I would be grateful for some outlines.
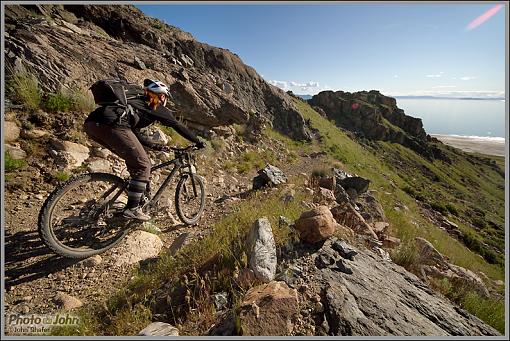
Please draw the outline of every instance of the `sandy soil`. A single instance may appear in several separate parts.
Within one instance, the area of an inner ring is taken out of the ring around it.
[[[505,156],[505,141],[501,141],[487,140],[476,138],[456,136],[446,135],[431,135],[446,144],[460,149],[466,152],[473,152],[488,155]]]

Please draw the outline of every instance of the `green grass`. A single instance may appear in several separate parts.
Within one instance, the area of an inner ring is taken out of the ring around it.
[[[7,89],[10,96],[15,102],[23,105],[26,109],[33,110],[39,108],[41,101],[41,92],[37,77],[33,74],[27,71],[16,71],[11,67],[7,67],[8,74],[7,81]]]
[[[64,182],[66,181],[70,178],[71,174],[65,171],[58,171],[53,174],[54,179],[58,181],[59,182]]]
[[[12,172],[23,169],[27,166],[27,162],[25,160],[19,159],[13,159],[9,152],[5,152],[4,155],[4,166],[5,172]]]
[[[50,112],[66,112],[70,111],[89,112],[93,110],[96,106],[92,96],[90,93],[80,89],[62,89],[56,93],[52,93],[47,96],[46,100],[44,105],[46,110]]]
[[[292,220],[296,220],[305,209],[299,202],[312,199],[305,191],[296,191],[295,200],[285,204],[280,198],[286,189],[273,189],[269,193],[257,192],[236,207],[234,212],[225,216],[210,228],[213,232],[202,240],[185,246],[174,257],[164,252],[158,262],[149,268],[138,272],[133,280],[122,290],[107,302],[107,309],[99,314],[99,318],[89,320],[89,326],[84,326],[80,329],[99,331],[103,335],[132,335],[141,329],[138,321],[150,316],[149,312],[154,302],[155,293],[163,288],[175,302],[168,307],[175,315],[174,325],[179,325],[190,333],[197,333],[188,324],[197,319],[197,315],[189,312],[187,308],[178,303],[184,294],[178,288],[191,291],[193,307],[205,314],[210,310],[210,303],[202,298],[213,292],[224,291],[233,292],[234,282],[233,273],[236,269],[246,266],[245,239],[250,228],[256,219],[266,216],[270,220],[276,244],[280,246],[296,238],[289,226],[278,226],[279,216],[283,215]],[[200,283],[208,286],[206,291],[197,289]],[[132,312],[133,307],[137,307],[144,314]],[[186,319],[179,318],[182,314],[186,315]],[[298,179],[294,182],[302,181]]]
[[[227,169],[234,169],[238,172],[242,174],[248,173],[253,170],[257,170],[263,168],[267,164],[276,164],[276,158],[274,154],[271,150],[265,150],[261,152],[255,151],[249,151],[245,152],[238,157],[234,160],[229,160],[224,163],[224,167]]]

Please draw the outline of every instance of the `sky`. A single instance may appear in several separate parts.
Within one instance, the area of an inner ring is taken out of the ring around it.
[[[454,4],[428,3],[341,3],[318,4],[297,2],[293,4],[203,4],[183,5],[167,3],[162,5],[136,5],[145,13],[192,34],[196,40],[215,46],[225,48],[238,55],[244,63],[253,67],[269,83],[298,94],[315,94],[324,90],[360,91],[377,90],[388,96],[423,95],[458,97],[505,97],[505,6],[494,7],[505,2],[482,4],[464,3]]]

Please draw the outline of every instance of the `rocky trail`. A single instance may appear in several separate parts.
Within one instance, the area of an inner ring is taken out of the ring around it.
[[[186,244],[205,237],[209,232],[208,228],[230,212],[237,202],[250,192],[252,177],[236,174],[237,181],[235,185],[227,184],[221,175],[206,175],[206,207],[203,215],[198,224],[194,226],[187,226],[178,221],[174,210],[173,216],[155,219],[154,224],[161,232],[157,234],[162,243],[154,243],[154,237],[141,226],[132,231],[121,244],[100,255],[83,260],[66,259],[51,252],[42,242],[37,232],[37,219],[39,211],[52,186],[45,186],[46,190],[40,190],[36,193],[6,192],[5,211],[11,213],[6,216],[5,244],[6,250],[6,307],[8,312],[17,313],[47,313],[54,312],[63,306],[54,302],[53,298],[60,292],[77,298],[85,304],[100,304],[125,285],[132,276],[134,267],[143,267],[143,261],[140,266],[137,259],[155,257],[160,252],[165,250],[173,254]],[[316,161],[305,156],[298,164],[291,165],[283,171],[290,176],[312,170]],[[173,188],[167,188],[168,193],[173,196]],[[208,174],[220,174],[215,171]]]

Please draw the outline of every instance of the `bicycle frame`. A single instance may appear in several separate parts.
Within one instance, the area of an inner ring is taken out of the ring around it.
[[[176,173],[183,168],[190,168],[189,172],[191,175],[191,163],[189,159],[189,154],[186,154],[188,164],[183,163],[181,157],[176,157],[175,159],[168,161],[162,163],[151,167],[151,173],[159,169],[165,168],[171,165],[175,165],[174,166],[170,173],[159,188],[154,196],[150,200],[147,204],[151,210],[159,200],[167,186],[173,179]],[[125,179],[124,184],[117,193],[109,202],[114,201],[126,190],[129,184],[129,179]],[[191,180],[193,189],[193,192],[196,197],[197,194],[196,185],[193,176],[191,176]],[[114,186],[107,191],[101,198],[107,199],[105,198],[114,191],[116,187]],[[97,213],[102,212],[104,208],[107,203],[104,203]]]

